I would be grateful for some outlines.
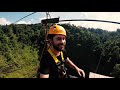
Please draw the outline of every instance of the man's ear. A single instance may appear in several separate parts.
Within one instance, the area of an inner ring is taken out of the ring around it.
[[[51,39],[50,39],[48,39],[48,43],[50,43],[51,45],[52,41]]]

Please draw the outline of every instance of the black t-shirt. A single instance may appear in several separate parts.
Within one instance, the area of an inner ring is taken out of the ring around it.
[[[49,78],[58,78],[59,74],[58,76],[58,68],[53,58],[47,50],[42,56],[40,63],[40,71],[38,71],[42,74],[49,74]],[[66,61],[67,57],[66,51],[63,51],[63,56],[65,61]],[[56,58],[63,63],[62,60],[61,55],[60,55]]]

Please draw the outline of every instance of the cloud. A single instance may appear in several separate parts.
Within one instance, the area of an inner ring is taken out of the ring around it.
[[[34,21],[33,17],[31,20],[32,21]]]
[[[31,23],[32,19],[31,18],[31,21],[20,21],[15,24],[32,24],[32,21]]]
[[[37,20],[41,21],[43,19],[48,19],[45,17],[41,17]]]
[[[76,26],[80,26],[88,28],[99,28],[105,30],[112,31],[116,31],[119,27],[120,29],[120,25],[116,24],[109,23],[99,22],[88,22],[84,21],[86,22],[73,22],[70,24],[75,24]]]
[[[120,12],[50,12],[51,16],[56,17],[60,16],[60,20],[69,19],[87,19],[102,20],[111,21],[120,22]],[[85,27],[90,28],[88,27],[93,28],[99,28],[110,31],[116,31],[119,27],[120,29],[120,25],[118,24],[101,22],[97,22],[89,21],[90,22],[86,21],[73,21],[71,22],[65,22],[63,23],[68,23],[75,24],[77,26],[79,25]]]
[[[83,12],[83,15],[84,13],[86,17],[84,18],[88,19],[101,20],[112,21],[119,22],[120,20],[120,12]],[[76,22],[75,24],[77,25],[81,25],[85,27],[99,28],[110,31],[116,31],[119,27],[120,29],[120,24],[109,23],[101,22],[88,22],[84,21],[86,22],[78,22],[80,23]]]
[[[0,18],[0,25],[6,25],[7,24],[8,25],[12,23],[5,18]]]

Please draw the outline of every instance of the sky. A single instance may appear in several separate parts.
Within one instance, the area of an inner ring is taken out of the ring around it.
[[[111,21],[120,22],[120,12],[49,12],[50,15],[51,16],[47,18],[51,18],[50,17],[52,18],[58,18],[58,16],[60,20],[75,19],[89,19],[100,20],[104,20]],[[120,29],[120,24],[109,23],[101,22],[85,21],[74,21],[70,22],[59,22],[62,23],[66,23],[75,24],[76,26],[80,26],[88,28],[99,28],[105,30],[112,31],[116,31],[119,27]],[[2,25],[14,23],[20,19],[34,12],[0,12],[0,25]],[[17,24],[30,24],[41,23],[42,18],[43,19],[46,19],[46,12],[36,12],[36,13],[29,16],[16,23]]]

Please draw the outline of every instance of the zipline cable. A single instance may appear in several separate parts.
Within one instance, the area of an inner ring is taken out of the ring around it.
[[[25,16],[18,20],[11,24],[15,24],[25,18],[33,14],[37,13],[38,12],[34,12],[32,13],[31,13]]]
[[[88,19],[71,19],[67,20],[59,20],[59,22],[72,21],[92,21],[101,22],[112,23],[116,24],[120,24],[120,22],[110,21],[104,20],[100,20]]]

